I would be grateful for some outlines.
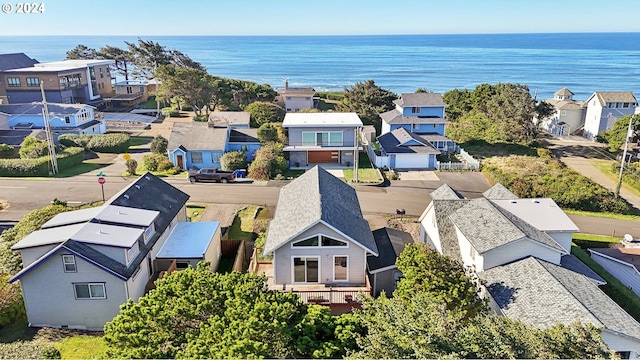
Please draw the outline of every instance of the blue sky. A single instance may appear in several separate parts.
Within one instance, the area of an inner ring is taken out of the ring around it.
[[[637,0],[563,0],[319,0],[112,0],[108,1],[90,0],[46,0],[38,2],[44,4],[44,14],[16,14],[17,3],[4,0],[4,6],[11,5],[9,13],[0,13],[0,35],[290,35],[379,34],[454,34],[574,32],[640,32],[640,23],[634,17],[637,7]]]

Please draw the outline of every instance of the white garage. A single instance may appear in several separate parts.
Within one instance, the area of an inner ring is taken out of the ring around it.
[[[432,154],[415,153],[411,154],[395,154],[395,164],[393,164],[392,168],[409,169],[416,169],[433,168],[434,166],[432,159],[435,156]]]

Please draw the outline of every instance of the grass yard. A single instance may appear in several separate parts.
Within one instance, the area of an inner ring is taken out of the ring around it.
[[[108,165],[109,164],[104,164],[90,163],[84,162],[79,165],[71,168],[64,169],[58,172],[54,177],[57,178],[63,178],[70,177],[91,172],[96,171]]]
[[[200,219],[203,213],[206,209],[206,205],[202,204],[192,203],[186,205],[187,215],[191,222],[196,222],[200,221]]]
[[[571,253],[577,257],[604,279],[608,283],[605,285],[600,287],[604,292],[634,318],[638,321],[640,321],[640,298],[630,289],[625,286],[613,276],[592,259],[587,252],[575,244],[572,244]]]
[[[143,147],[148,147],[153,139],[153,137],[147,136],[131,136],[129,142],[129,149],[133,149]]]
[[[628,220],[636,220],[640,219],[640,216],[636,215],[629,215],[612,213],[604,212],[592,212],[576,210],[568,209],[562,209],[566,214],[584,216],[596,217],[603,218],[615,219]]]
[[[237,213],[231,226],[229,229],[229,239],[234,240],[252,240],[254,228],[254,219],[253,217],[257,209],[257,205],[249,205]]]
[[[62,359],[102,359],[106,358],[107,346],[102,337],[98,336],[82,335],[77,335],[71,337],[65,338],[54,345],[60,352]]]
[[[573,242],[582,248],[604,248],[609,247],[613,244],[619,243],[621,241],[621,237],[615,237],[603,235],[599,235],[579,233],[573,233]]]
[[[619,163],[619,161],[609,160],[601,160],[593,159],[589,161],[604,174],[611,179],[617,182],[619,177],[619,171],[613,171],[612,166],[615,163]],[[623,176],[623,182],[622,187],[636,195],[640,196],[640,182],[635,181],[630,183],[628,177],[634,176],[625,172],[625,176]],[[625,167],[626,170],[626,164]]]
[[[358,183],[379,183],[383,181],[382,177],[378,169],[366,169],[358,168]],[[346,182],[352,182],[353,180],[354,173],[353,169],[344,169],[343,171]]]

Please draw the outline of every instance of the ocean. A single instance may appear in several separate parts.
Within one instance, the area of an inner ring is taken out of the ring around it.
[[[377,85],[397,93],[413,92],[419,88],[442,93],[454,89],[474,89],[478,84],[506,82],[525,84],[538,99],[552,98],[554,92],[565,86],[575,93],[574,99],[583,100],[595,91],[632,91],[640,97],[640,33],[570,33],[564,34],[421,35],[321,36],[144,36],[143,40],[153,40],[171,49],[179,50],[205,66],[210,74],[268,84],[275,88],[283,88],[287,77],[291,87],[312,87],[319,91],[340,91],[358,82],[373,79]],[[136,42],[137,36],[0,36],[0,53],[22,52],[41,62],[64,60],[67,51],[80,44],[95,48],[110,45],[126,48],[125,41]]]

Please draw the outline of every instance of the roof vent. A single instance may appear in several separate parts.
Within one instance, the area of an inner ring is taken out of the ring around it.
[[[118,214],[121,215],[129,215],[127,213],[120,211],[118,211]]]
[[[531,201],[533,202],[531,203],[538,204],[541,202],[539,200],[535,199]]]
[[[515,200],[511,200],[510,203],[515,204],[518,202]]]
[[[152,179],[148,176],[145,176],[145,179],[150,181]]]
[[[135,188],[140,189],[140,186],[136,184],[135,187]]]
[[[129,195],[128,194],[124,194],[124,198],[127,199],[129,199]]]
[[[101,234],[107,234],[109,233],[103,230],[101,228],[98,233]]]

